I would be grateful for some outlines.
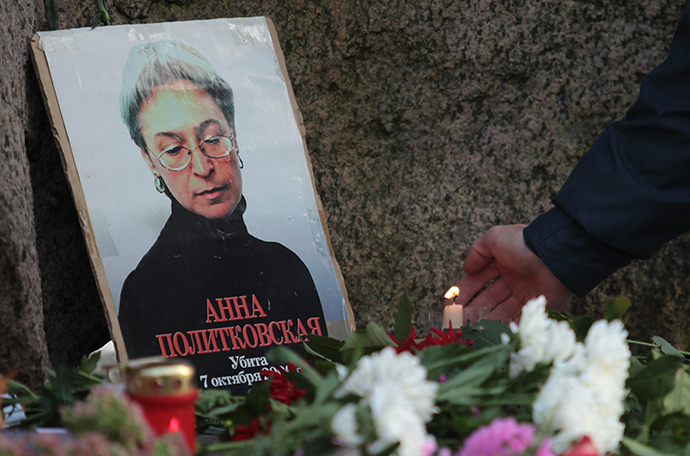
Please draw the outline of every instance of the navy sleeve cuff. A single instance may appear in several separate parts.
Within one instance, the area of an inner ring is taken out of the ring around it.
[[[583,227],[565,213],[562,209],[556,207],[548,212],[537,217],[523,232],[525,243],[545,264],[549,269],[561,282],[565,287],[578,296],[583,296],[594,288],[618,269],[628,264],[634,257],[611,247],[587,235]]]

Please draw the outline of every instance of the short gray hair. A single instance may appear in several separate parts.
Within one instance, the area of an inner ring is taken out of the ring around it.
[[[142,105],[152,96],[156,87],[173,83],[180,80],[187,80],[199,89],[205,91],[216,103],[225,117],[230,127],[234,128],[234,106],[233,93],[229,84],[219,76],[206,57],[193,47],[178,41],[162,41],[142,44],[131,49],[123,71],[123,79],[120,96],[120,111],[123,122],[128,129],[132,139],[141,149],[147,149],[139,122],[139,116]]]

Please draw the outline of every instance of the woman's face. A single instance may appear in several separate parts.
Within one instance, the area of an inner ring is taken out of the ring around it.
[[[154,174],[162,177],[170,192],[179,203],[189,211],[209,219],[219,219],[231,215],[242,196],[242,179],[236,150],[232,150],[229,156],[213,159],[205,156],[198,147],[200,143],[211,136],[219,135],[234,136],[234,132],[230,127],[218,106],[206,92],[198,89],[189,81],[181,80],[168,85],[158,86],[151,97],[142,105],[139,115],[141,130],[149,152],[142,149],[142,155]],[[158,158],[162,152],[175,146],[182,146],[192,150],[191,163],[181,171],[173,171],[162,166]]]

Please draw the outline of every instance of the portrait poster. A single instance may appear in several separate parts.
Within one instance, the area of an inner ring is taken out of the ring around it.
[[[159,356],[191,361],[196,366],[199,387],[246,391],[269,366],[264,354],[280,344],[300,350],[300,338],[312,334],[342,338],[355,327],[340,272],[332,251],[304,140],[305,132],[272,22],[264,17],[89,28],[38,33],[32,40],[32,53],[86,239],[120,359]]]

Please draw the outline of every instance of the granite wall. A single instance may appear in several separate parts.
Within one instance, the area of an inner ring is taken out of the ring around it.
[[[116,24],[238,16],[267,15],[275,22],[299,106],[303,112],[317,186],[326,212],[335,254],[343,272],[359,327],[373,320],[390,326],[398,300],[407,291],[418,312],[440,304],[444,290],[461,276],[461,263],[471,242],[491,225],[528,222],[545,209],[571,169],[609,122],[621,117],[635,99],[642,77],[663,60],[684,5],[682,0],[461,0],[361,0],[233,0],[113,0],[109,10]],[[98,301],[80,241],[66,186],[57,169],[55,147],[44,141],[32,155],[33,191],[39,196],[45,182],[53,183],[45,201],[58,200],[58,206],[36,202],[36,225],[46,316],[58,316],[68,311],[72,317],[46,321],[51,361],[71,360],[102,336],[102,319],[94,309]],[[568,310],[574,315],[589,312],[601,314],[605,296],[628,295],[634,303],[629,328],[636,339],[659,334],[688,349],[690,338],[682,325],[689,312],[690,237],[685,236],[663,249],[654,259],[622,270],[584,299],[575,299]],[[95,10],[92,0],[58,0],[61,28],[90,26]],[[79,312],[91,315],[92,334],[77,334],[74,330]],[[41,111],[30,84],[31,111]]]
[[[26,144],[28,134],[33,124],[29,99],[26,95],[30,90],[32,72],[25,38],[42,22],[43,10],[30,0],[19,0],[0,3],[0,107],[0,373],[5,374],[13,372],[19,380],[38,385],[44,368],[48,363],[48,354],[43,329],[43,310],[41,296],[39,264],[35,242],[36,236],[32,214],[34,206]]]

